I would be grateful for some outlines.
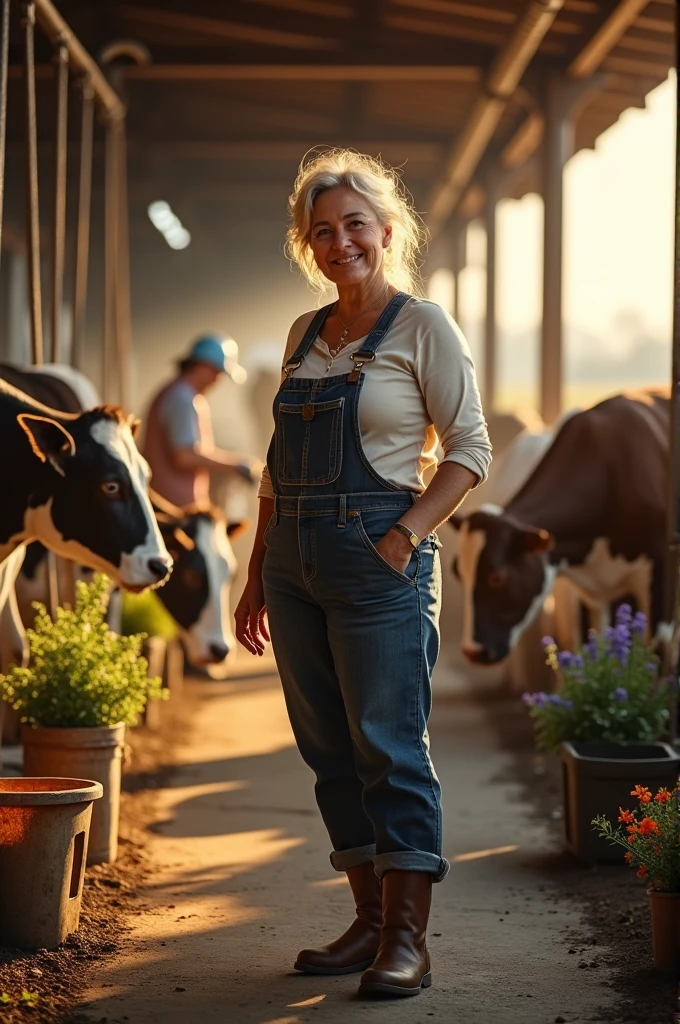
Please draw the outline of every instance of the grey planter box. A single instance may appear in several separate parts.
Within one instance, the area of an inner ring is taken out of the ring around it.
[[[567,849],[580,859],[589,862],[611,863],[622,862],[626,850],[598,837],[591,824],[592,819],[603,813],[616,824],[620,807],[633,809],[638,803],[630,794],[636,784],[647,786],[654,794],[661,786],[675,788],[680,770],[680,757],[667,743],[621,744],[605,742],[568,742],[561,745],[563,777],[565,840]]]

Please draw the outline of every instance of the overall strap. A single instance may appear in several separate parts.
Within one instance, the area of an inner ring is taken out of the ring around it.
[[[409,294],[399,291],[390,301],[385,308],[359,351],[352,353],[351,357],[354,362],[354,368],[347,377],[347,382],[354,383],[359,382],[362,365],[367,362],[375,361],[375,352],[392,326],[396,317],[407,301],[411,298]]]
[[[290,358],[287,361],[283,368],[286,378],[299,367],[311,348],[317,336],[321,330],[326,319],[335,304],[336,303],[332,303],[319,309],[312,320],[297,348]]]

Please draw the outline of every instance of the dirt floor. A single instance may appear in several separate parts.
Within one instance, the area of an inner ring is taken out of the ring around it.
[[[672,980],[653,973],[644,889],[626,868],[584,869],[560,853],[559,786],[551,766],[533,757],[527,720],[517,701],[472,701],[451,694],[437,699],[432,725],[433,755],[445,792],[445,852],[453,864],[449,879],[436,889],[430,933],[434,986],[416,1000],[366,1002],[354,996],[358,978],[301,977],[289,969],[298,947],[333,937],[345,926],[351,913],[348,887],[328,864],[328,843],[314,805],[310,774],[294,748],[276,676],[270,674],[218,683],[191,683],[160,734],[137,735],[124,805],[124,840],[118,864],[89,871],[81,933],[61,951],[30,956],[0,953],[0,988],[13,1002],[0,1010],[0,1022],[33,1019],[50,1024],[212,1024],[305,1024],[312,1021],[340,1024],[359,1018],[374,1024],[477,1021],[481,1024],[551,1024],[557,1022],[668,1024],[673,1012]],[[16,1004],[23,990],[39,993],[34,1006]]]

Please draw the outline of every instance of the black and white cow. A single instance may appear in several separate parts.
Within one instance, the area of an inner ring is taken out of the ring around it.
[[[632,595],[655,629],[660,624],[663,612],[665,564],[665,531],[669,461],[669,395],[656,390],[614,396],[568,419],[531,475],[504,508],[485,505],[470,514],[453,516],[451,522],[459,532],[459,552],[454,566],[464,591],[462,649],[470,661],[492,665],[506,657],[528,625],[536,618],[559,573],[573,582],[584,605],[604,609],[623,596]]]
[[[198,666],[216,666],[223,663],[235,645],[229,607],[230,588],[236,569],[236,561],[230,541],[246,527],[242,522],[228,522],[216,508],[199,508],[180,509],[151,491],[150,497],[161,534],[175,564],[170,580],[156,592],[178,626],[190,660]],[[36,369],[26,369],[0,364],[0,376],[8,377],[33,395],[69,411],[80,410],[85,403],[98,403],[98,395],[90,381],[76,370],[62,365],[48,364]],[[6,614],[0,620],[0,662],[3,643],[15,656],[23,640],[23,625],[32,621],[34,601],[48,602],[46,551],[39,543],[28,546],[27,554],[15,584],[19,622],[11,621],[13,609],[8,605]],[[81,565],[75,569],[78,578],[88,578]]]
[[[147,493],[149,469],[134,443],[135,420],[114,406],[102,406],[80,414],[61,412],[43,404],[0,379],[0,429],[4,435],[0,453],[0,484],[4,493],[0,508],[0,563],[19,561],[19,548],[36,539],[58,554],[107,573],[119,586],[136,591],[160,584],[167,576],[172,563],[160,533]],[[0,587],[0,608],[6,598]]]

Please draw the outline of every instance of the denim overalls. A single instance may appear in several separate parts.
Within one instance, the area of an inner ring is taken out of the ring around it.
[[[313,380],[289,375],[303,363],[332,306],[320,310],[285,369],[287,375],[274,402],[275,430],[267,460],[275,495],[275,509],[265,533],[264,590],[273,645],[292,727],[301,755],[316,775],[316,798],[334,848],[330,861],[338,871],[372,860],[379,875],[392,868],[429,872],[441,880],[450,866],[442,856],[440,788],[430,757],[426,723],[431,709],[431,675],[438,654],[441,575],[436,536],[424,538],[403,574],[382,558],[374,545],[415,501],[417,496],[382,479],[369,464],[361,444],[358,408],[364,377],[361,367],[372,360],[408,295],[399,292],[389,303],[359,351],[354,354],[355,368],[351,373]]]

